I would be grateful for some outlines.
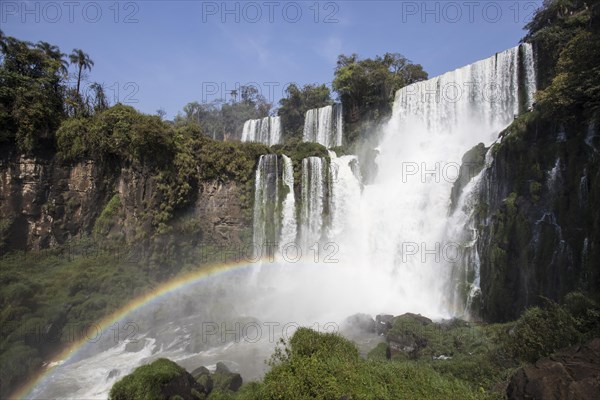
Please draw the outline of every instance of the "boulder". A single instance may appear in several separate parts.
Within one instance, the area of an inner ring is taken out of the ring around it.
[[[376,333],[380,335],[384,335],[386,334],[388,330],[392,328],[394,316],[393,315],[385,314],[378,314],[375,319],[376,323]]]
[[[583,345],[573,346],[559,351],[551,356],[540,359],[535,364],[522,367],[512,376],[506,392],[508,400],[519,399],[532,399],[543,400],[557,399],[590,400],[600,398],[600,338],[596,338]]]
[[[225,391],[229,390],[234,392],[238,390],[242,385],[242,376],[238,373],[231,372],[227,366],[223,362],[218,362],[216,366],[216,370],[212,377],[213,383],[213,388]]]
[[[348,330],[352,332],[359,333],[376,333],[377,322],[368,314],[363,314],[359,313],[351,316],[345,319],[342,326],[343,330]]]
[[[197,368],[191,372],[191,374],[197,382],[204,388],[204,393],[209,394],[213,390],[214,384],[210,371],[206,367],[202,366]]]
[[[175,396],[185,400],[196,400],[205,396],[206,392],[202,386],[194,380],[193,376],[183,368],[172,361],[162,358],[149,364],[139,367],[130,374],[124,377],[113,386],[110,392],[109,398],[113,400],[140,398],[162,398],[169,399]]]

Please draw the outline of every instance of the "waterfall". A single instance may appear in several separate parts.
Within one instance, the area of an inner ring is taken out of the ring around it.
[[[446,228],[445,239],[446,244],[450,244],[456,252],[452,254],[447,254],[444,260],[451,268],[451,279],[448,286],[449,296],[449,307],[456,313],[468,316],[471,312],[474,301],[481,294],[480,281],[480,258],[477,246],[479,237],[477,226],[477,207],[481,198],[480,194],[483,186],[487,170],[493,161],[491,148],[486,154],[485,167],[467,183],[459,197],[456,207],[449,217]]]
[[[278,186],[279,178],[277,154],[269,154],[260,156],[256,171],[255,180],[254,222],[253,225],[253,243],[256,257],[259,250],[263,257],[267,255],[264,250],[270,245],[274,245],[278,242],[279,226],[280,222],[279,217],[279,203],[278,198],[279,190]]]
[[[468,316],[475,309],[474,304],[481,292],[480,285],[480,261],[477,245],[479,234],[477,229],[478,207],[487,197],[486,188],[490,185],[485,181],[486,171],[492,161],[492,154],[491,150],[486,153],[486,161],[484,169],[478,174],[465,186],[459,199],[457,207],[448,219],[444,241],[455,244],[460,256],[455,260],[444,260],[452,272],[450,296],[450,307],[455,311]],[[473,110],[478,113],[482,112],[483,116],[488,116],[487,112],[494,109],[500,111],[497,118],[490,120],[491,124],[487,127],[493,134],[512,122],[510,115],[510,110],[518,110],[519,85],[508,81],[505,85],[506,91],[499,92],[502,96],[497,100],[500,107],[487,105],[481,110]],[[527,98],[526,110],[532,106],[536,87],[536,80],[533,55],[531,44],[522,45],[524,75],[523,90],[526,90]],[[496,71],[494,79],[499,79],[503,75],[514,80],[514,74],[518,67],[517,58],[519,48],[517,47],[498,54],[492,61],[497,65],[503,66],[500,70]],[[548,185],[552,190],[559,166],[559,160],[556,165],[549,173]],[[483,60],[483,70],[490,71],[489,65],[493,59]],[[483,118],[480,123],[485,123],[487,119]],[[481,137],[482,142],[487,138]]]
[[[328,148],[334,147],[342,145],[343,137],[343,112],[341,104],[336,104],[320,108],[308,110],[305,116],[305,121],[303,135],[304,142],[316,142],[321,144]]]
[[[337,241],[343,240],[343,233],[351,231],[350,225],[359,218],[359,209],[361,193],[360,175],[357,157],[353,155],[343,156],[338,158],[334,151],[329,151],[331,161],[329,179],[330,194],[329,198],[330,210],[330,224],[328,238]]]
[[[526,86],[525,88],[527,92],[527,109],[533,108],[534,100],[534,96],[536,91],[537,83],[536,71],[533,50],[532,46],[529,44],[523,44],[522,47],[524,51],[525,77],[526,75]]]
[[[325,201],[326,180],[324,164],[324,159],[317,157],[309,157],[302,160],[301,201],[302,199],[301,212],[301,239],[302,251],[306,252],[312,245],[320,240],[322,236],[323,218],[324,205]]]
[[[191,344],[205,322],[216,324],[251,317],[252,321],[272,321],[287,327],[291,321],[300,326],[337,322],[356,312],[401,314],[408,311],[434,318],[446,318],[471,308],[479,290],[479,267],[477,215],[481,200],[493,192],[484,169],[464,186],[453,212],[448,216],[451,191],[464,153],[480,142],[488,147],[519,111],[524,89],[530,97],[536,88],[531,48],[525,44],[489,58],[397,91],[392,116],[382,131],[373,176],[363,186],[355,156],[305,157],[301,163],[300,199],[294,197],[293,165],[289,157],[271,154],[260,156],[256,171],[253,236],[255,244],[275,243],[298,237],[305,255],[317,240],[326,239],[337,242],[336,264],[326,264],[332,253],[321,254],[318,261],[287,265],[276,259],[275,267],[259,270],[235,267],[197,279],[179,281],[173,289],[155,291],[156,296],[120,316],[119,325],[139,321],[142,329],[135,333],[147,343],[141,352],[128,351],[129,340],[112,344],[113,334],[105,335],[101,342],[89,341],[49,372],[37,383],[31,398],[106,398],[115,377],[109,378],[116,365],[121,376],[153,358],[164,357],[183,362],[212,364],[225,359],[241,367],[241,376],[260,377],[264,362],[274,350],[271,335],[263,335],[261,343],[246,341],[224,343],[198,352]],[[332,107],[307,112],[304,138],[331,147],[341,143],[341,118]],[[546,213],[533,228],[533,243],[540,243],[541,229],[553,229],[555,250],[549,261],[550,269],[563,264],[572,265],[573,256],[553,213]],[[279,142],[281,129],[276,119],[248,120],[244,126],[242,141]],[[584,237],[582,259],[591,266],[595,237]],[[549,183],[561,179],[561,164],[549,172]],[[591,130],[586,143],[597,152],[597,133]],[[588,192],[592,177],[582,178],[581,192]],[[164,322],[153,323],[156,314],[164,316]],[[462,290],[449,289],[450,283],[457,283]],[[485,163],[491,163],[490,150]]]
[[[283,172],[282,180],[288,191],[288,192],[283,202],[282,211],[281,233],[279,243],[281,247],[291,243],[295,242],[297,233],[296,210],[295,205],[294,182],[294,175],[292,160],[285,155],[282,155],[283,163]]]
[[[354,226],[363,232],[352,233],[358,240],[344,253],[354,262],[388,271],[402,299],[398,306],[408,310],[412,309],[428,315],[442,315],[452,309],[448,286],[453,276],[454,264],[464,269],[464,275],[469,277],[469,290],[477,291],[477,253],[460,251],[466,245],[475,248],[473,242],[477,237],[469,221],[477,202],[471,200],[470,192],[477,189],[475,182],[464,189],[462,210],[463,218],[447,218],[451,189],[456,178],[463,154],[474,145],[481,142],[488,146],[496,139],[498,134],[511,123],[519,111],[519,91],[535,84],[532,68],[525,64],[533,62],[533,58],[522,57],[518,46],[483,60],[422,82],[415,83],[399,90],[396,94],[392,117],[385,129],[376,163],[378,172],[372,184],[365,186],[361,200],[362,218],[353,222]],[[465,255],[465,259],[457,261],[456,254]],[[465,232],[447,237],[448,232]],[[520,86],[519,75],[525,82]],[[524,65],[524,72],[518,69]]]
[[[257,142],[266,144],[270,146],[272,145],[279,144],[281,140],[281,126],[280,117],[276,116],[271,117],[266,117],[262,119],[255,119],[247,120],[244,124],[242,134],[242,142]]]

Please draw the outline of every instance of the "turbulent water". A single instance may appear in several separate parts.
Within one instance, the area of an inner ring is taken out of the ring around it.
[[[122,342],[88,344],[81,353],[53,371],[35,390],[32,397],[71,397],[104,398],[114,381],[138,365],[160,357],[169,357],[189,369],[223,360],[247,380],[259,378],[265,370],[264,360],[271,354],[277,337],[294,331],[285,327],[303,325],[320,330],[343,330],[343,319],[357,312],[399,314],[410,311],[438,319],[461,314],[479,287],[477,255],[468,250],[477,238],[470,223],[474,205],[470,194],[479,183],[477,176],[464,189],[455,211],[449,216],[450,195],[464,152],[482,141],[488,147],[516,115],[527,110],[532,103],[535,80],[532,54],[529,45],[522,45],[473,64],[399,90],[396,94],[391,121],[382,129],[376,162],[378,171],[368,185],[362,182],[356,156],[337,156],[332,151],[327,158],[308,157],[294,165],[287,156],[267,155],[260,157],[256,174],[254,221],[254,242],[274,241],[280,245],[275,261],[221,275],[184,288],[126,317],[140,324],[138,348],[129,348]],[[341,143],[341,129],[331,108],[308,112],[305,139],[332,147]],[[236,340],[217,337],[203,338],[201,333],[205,323],[257,324],[263,328],[259,339],[247,340],[248,332],[241,331]],[[269,129],[256,128],[256,123],[248,120],[243,139],[275,143],[274,135],[261,136],[274,125],[269,119]],[[472,296],[458,301],[452,283],[458,275]],[[281,246],[295,239],[299,257],[283,254]],[[272,335],[265,334],[270,323],[278,323]],[[294,182],[294,166],[300,179]]]
[[[316,142],[321,144],[328,148],[334,147],[342,145],[343,137],[343,112],[341,104],[336,104],[320,108],[308,110],[305,116],[305,121],[303,133],[303,140],[306,142]]]
[[[258,142],[266,144],[270,146],[272,145],[279,144],[281,140],[282,132],[280,117],[276,116],[268,117],[260,119],[247,120],[244,124],[242,134],[242,142]]]

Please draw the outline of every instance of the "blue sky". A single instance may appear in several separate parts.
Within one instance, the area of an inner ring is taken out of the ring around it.
[[[96,63],[87,80],[103,83],[112,99],[130,104],[146,113],[155,113],[160,107],[167,111],[167,118],[171,118],[190,101],[208,101],[230,97],[228,91],[240,85],[254,84],[268,100],[277,102],[288,83],[331,83],[338,54],[356,53],[363,57],[371,57],[388,52],[397,52],[422,65],[431,77],[465,65],[516,45],[524,34],[523,27],[542,1],[290,1],[74,1],[4,1],[0,2],[0,25],[5,34],[34,42],[42,40],[58,45],[66,54],[74,48],[82,48]]]

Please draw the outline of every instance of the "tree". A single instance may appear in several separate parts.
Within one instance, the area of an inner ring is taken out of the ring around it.
[[[89,55],[85,53],[79,49],[73,49],[73,50],[69,57],[71,64],[77,65],[78,69],[77,89],[75,90],[79,96],[80,90],[80,84],[83,70],[87,70],[91,71],[92,66],[94,66],[94,62],[90,59]]]
[[[279,101],[280,107],[277,114],[281,117],[282,126],[284,126],[286,138],[295,138],[300,139],[302,136],[305,114],[310,109],[323,107],[332,104],[332,101],[329,88],[325,85],[306,85],[301,88],[296,84],[292,83],[286,89],[286,96]]]
[[[347,121],[356,122],[369,117],[376,120],[390,113],[395,92],[399,89],[412,83],[427,79],[428,75],[419,64],[414,64],[400,53],[386,53],[382,56],[378,56],[373,59],[369,58],[361,60],[356,54],[350,56],[339,55],[333,85],[334,90],[338,93],[343,104]]]
[[[64,76],[68,76],[68,61],[64,58],[67,54],[62,53],[58,47],[47,42],[40,41],[36,44],[36,48],[42,51],[48,57],[58,62],[60,66],[59,65],[59,69],[60,73]]]
[[[95,82],[90,86],[94,93],[93,112],[96,114],[101,112],[109,108],[109,103],[105,93],[103,85]]]
[[[60,63],[55,56],[50,56],[30,43],[2,35],[1,41],[2,63],[0,67],[0,140],[15,140],[20,150],[24,152],[30,152],[39,146],[41,140],[52,141],[57,127],[64,116],[63,105],[64,88],[60,85]],[[60,54],[59,48],[53,48],[53,52]]]
[[[228,138],[238,138],[241,136],[243,125],[246,120],[262,118],[268,116],[272,106],[259,92],[258,89],[252,86],[242,86],[238,89],[231,92],[240,95],[240,101],[228,103],[221,100],[216,100],[210,103],[204,103],[192,102],[184,106],[183,114],[178,114],[175,118],[176,125],[200,125],[204,133],[208,136],[216,140],[224,140]]]
[[[167,113],[163,108],[161,108],[157,110],[156,113],[159,117],[162,121],[163,120]]]

